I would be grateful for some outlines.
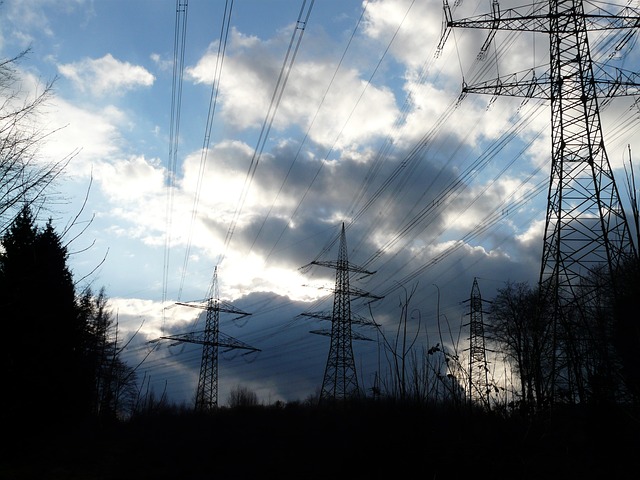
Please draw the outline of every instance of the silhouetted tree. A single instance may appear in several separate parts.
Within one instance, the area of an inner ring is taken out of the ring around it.
[[[108,299],[103,288],[96,296],[89,287],[83,292],[78,301],[79,312],[86,327],[84,347],[86,358],[84,363],[91,372],[93,380],[93,393],[92,410],[94,414],[102,418],[111,419],[119,418],[130,415],[134,408],[138,393],[136,385],[136,375],[134,370],[121,360],[120,354],[122,350],[121,341],[118,336],[118,327],[108,307]]]
[[[640,323],[638,319],[638,301],[640,297],[640,262],[637,258],[628,262],[617,272],[618,284],[617,298],[614,305],[615,309],[615,317],[613,339],[614,346],[621,362],[621,374],[627,391],[636,405],[640,400]]]
[[[583,278],[575,290],[575,300],[562,318],[561,331],[559,338],[567,374],[570,381],[565,388],[574,386],[567,397],[571,402],[597,404],[614,403],[623,397],[623,382],[621,378],[621,362],[614,345],[614,299],[616,295],[613,283],[614,279],[603,265],[593,270]]]
[[[93,372],[86,361],[87,319],[79,313],[72,275],[67,264],[68,254],[50,220],[42,230],[37,227],[29,206],[24,206],[3,237],[0,258],[0,317],[5,337],[2,353],[1,373],[6,387],[2,396],[1,414],[8,419],[25,419],[66,421],[79,419],[89,414],[92,398]]]
[[[629,148],[628,169],[625,163],[626,184],[631,208],[630,225],[632,235],[636,248],[635,255],[630,255],[615,274],[616,284],[616,295],[614,303],[614,310],[613,343],[621,363],[621,374],[627,392],[633,402],[637,405],[640,400],[640,340],[640,322],[638,322],[638,300],[640,296],[640,261],[637,250],[640,246],[640,203],[638,199],[638,189],[636,185],[636,169],[633,164],[630,145]]]
[[[257,406],[259,403],[258,397],[256,393],[248,388],[243,386],[237,385],[231,389],[229,396],[228,403],[230,407],[248,407]]]
[[[551,363],[553,343],[552,338],[552,324],[547,305],[541,303],[537,290],[533,290],[526,282],[508,282],[505,288],[499,290],[490,307],[486,331],[488,340],[496,343],[506,354],[520,381],[521,406],[524,412],[530,412],[534,409],[541,407],[546,400],[552,379]]]
[[[556,380],[557,400],[566,403],[578,403],[600,405],[627,402],[630,395],[637,398],[638,372],[640,365],[636,357],[640,342],[640,331],[637,324],[637,308],[635,302],[640,292],[637,260],[630,257],[613,275],[603,266],[592,270],[575,289],[573,302],[563,309],[558,321],[556,338],[558,365]]]
[[[38,91],[34,93],[22,91],[23,82],[15,66],[27,55],[27,50],[12,58],[0,60],[0,234],[4,233],[22,204],[31,204],[44,196],[45,191],[62,171],[74,154],[68,156],[58,161],[45,161],[38,156],[38,151],[47,137],[56,131],[46,131],[37,126],[38,115],[52,94],[53,82],[46,84]]]

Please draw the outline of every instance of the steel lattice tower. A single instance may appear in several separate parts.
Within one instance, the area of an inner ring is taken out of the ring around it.
[[[538,78],[533,69],[475,85],[463,85],[463,92],[547,99],[551,107],[551,169],[539,285],[541,296],[552,301],[555,329],[567,330],[569,316],[582,315],[581,306],[597,295],[596,277],[603,266],[616,288],[613,275],[625,259],[636,255],[629,228],[604,145],[598,100],[599,96],[608,99],[617,96],[638,94],[640,85],[637,73],[617,69],[592,61],[587,32],[591,30],[628,29],[640,26],[639,10],[628,7],[616,14],[601,10],[593,14],[585,14],[582,0],[552,0],[531,6],[501,11],[496,0],[492,3],[492,13],[461,20],[453,20],[446,0],[444,4],[446,26],[439,47],[443,45],[452,27],[489,29],[490,33],[481,50],[481,55],[486,51],[497,30],[544,32],[549,36],[550,64],[547,72]],[[576,373],[562,372],[564,362],[558,356],[555,368],[558,381],[576,381],[566,378]]]
[[[481,296],[477,278],[474,278],[469,302],[470,308],[469,335],[469,401],[475,401],[489,409],[489,387],[484,330],[483,311],[483,301]]]
[[[352,330],[352,324],[363,324],[374,325],[371,321],[355,315],[351,311],[351,297],[355,296],[362,297],[381,298],[351,287],[349,280],[351,272],[368,275],[374,273],[349,263],[348,259],[345,229],[343,222],[340,237],[339,252],[337,262],[329,261],[313,261],[309,265],[319,265],[336,269],[336,275],[332,315],[318,313],[303,313],[302,315],[329,320],[333,323],[330,332],[323,330],[315,330],[310,333],[330,336],[330,346],[320,396],[320,402],[331,400],[344,400],[360,396],[352,345],[352,340],[371,340]]]
[[[236,319],[242,318],[251,314],[241,310],[226,302],[220,301],[216,267],[214,271],[213,280],[209,297],[205,302],[195,303],[176,303],[179,305],[206,310],[205,330],[201,332],[192,332],[175,335],[158,337],[162,339],[178,342],[201,344],[203,348],[200,371],[195,402],[195,411],[209,411],[218,407],[218,357],[219,347],[225,347],[229,349],[242,349],[254,352],[260,350],[220,332],[219,326],[220,318],[220,312],[230,313],[236,315]]]

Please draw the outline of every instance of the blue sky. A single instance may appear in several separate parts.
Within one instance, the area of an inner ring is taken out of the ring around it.
[[[178,149],[172,150],[172,97],[176,2],[172,0],[97,1],[7,0],[0,6],[0,50],[4,58],[30,48],[20,67],[25,95],[55,77],[54,96],[41,117],[46,129],[62,128],[41,148],[44,160],[75,154],[44,211],[61,229],[77,215],[88,190],[88,201],[72,232],[87,228],[70,246],[73,275],[96,290],[104,287],[125,336],[142,327],[126,356],[134,364],[148,351],[145,342],[163,334],[197,329],[196,311],[174,304],[203,299],[210,288],[214,266],[219,268],[220,297],[253,314],[240,325],[223,318],[222,331],[262,350],[250,358],[226,352],[220,361],[220,402],[236,383],[254,389],[264,401],[300,399],[320,388],[329,341],[308,331],[329,326],[297,315],[307,311],[330,310],[334,272],[324,268],[299,269],[313,260],[335,260],[338,246],[331,244],[345,221],[350,261],[377,272],[356,286],[386,297],[373,308],[376,319],[393,336],[405,290],[416,289],[411,305],[411,326],[427,349],[438,341],[437,317],[447,326],[447,342],[465,348],[466,301],[476,276],[487,299],[508,280],[535,283],[539,271],[549,160],[549,108],[541,101],[469,96],[456,106],[462,83],[484,80],[549,62],[544,34],[496,35],[498,59],[475,60],[486,31],[456,30],[436,60],[443,6],[437,0],[315,1],[291,70],[282,68],[303,1],[188,1],[181,100]],[[137,371],[161,391],[166,386],[172,400],[191,401],[199,369],[199,348],[184,345],[158,348]],[[602,113],[605,140],[621,193],[625,193],[622,164],[629,147],[637,152],[638,112],[631,97],[614,100]],[[233,7],[210,133],[206,128],[225,4]],[[378,365],[378,342],[358,342],[355,353],[362,384],[369,387]],[[610,62],[633,70],[638,54],[630,41]],[[490,11],[489,2],[466,2],[453,12],[457,18]],[[280,72],[288,73],[276,110],[272,101]],[[608,45],[599,33],[592,44],[594,55],[606,55]],[[368,315],[361,301],[353,309]]]

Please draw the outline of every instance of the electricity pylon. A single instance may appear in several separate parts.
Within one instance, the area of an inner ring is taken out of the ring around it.
[[[351,312],[351,297],[369,297],[377,300],[383,297],[375,296],[350,286],[349,278],[352,272],[367,275],[374,274],[348,262],[345,228],[343,222],[340,237],[339,253],[337,262],[331,261],[314,261],[303,268],[313,265],[319,265],[336,269],[336,275],[333,308],[332,314],[318,313],[304,313],[300,315],[328,320],[332,322],[331,330],[315,330],[310,333],[330,336],[330,346],[319,401],[324,402],[328,400],[343,400],[356,398],[360,395],[352,345],[352,340],[372,340],[352,330],[352,324],[369,325],[375,325],[372,321],[356,315]]]
[[[210,411],[218,407],[218,359],[219,347],[224,347],[229,350],[236,349],[249,350],[244,354],[261,351],[219,331],[220,312],[235,314],[237,319],[242,318],[251,314],[239,309],[227,302],[220,301],[217,277],[217,266],[214,273],[210,294],[205,302],[193,303],[176,303],[179,305],[206,310],[206,319],[204,331],[158,337],[161,339],[179,342],[199,344],[203,346],[200,371],[195,402],[195,411]]]
[[[544,32],[549,35],[550,67],[542,76],[537,76],[534,69],[474,85],[463,85],[463,92],[547,99],[551,107],[551,168],[539,285],[542,298],[552,302],[554,328],[558,333],[555,337],[554,378],[551,382],[549,400],[554,401],[556,384],[563,382],[568,390],[580,389],[581,365],[570,370],[562,357],[569,349],[560,354],[559,336],[570,337],[570,318],[584,317],[583,306],[597,297],[600,269],[604,267],[615,290],[615,273],[625,260],[637,255],[604,145],[599,108],[598,95],[608,100],[615,96],[639,94],[639,75],[592,61],[587,32],[593,30],[630,29],[640,26],[640,11],[627,6],[618,13],[611,13],[602,9],[592,14],[585,14],[582,0],[551,0],[524,7],[501,11],[497,0],[492,1],[492,13],[454,21],[448,3],[444,0],[445,26],[439,47],[441,49],[452,28],[478,28],[491,30],[479,54],[485,53],[497,30]]]
[[[469,336],[469,401],[478,403],[488,409],[490,408],[488,372],[484,331],[483,308],[483,300],[481,296],[477,278],[474,278],[469,303],[470,307]]]

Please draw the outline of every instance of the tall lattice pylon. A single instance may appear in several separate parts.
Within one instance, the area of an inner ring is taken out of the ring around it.
[[[218,407],[218,359],[219,347],[230,349],[245,349],[249,353],[259,351],[258,349],[220,332],[219,324],[221,312],[234,314],[236,319],[242,318],[251,314],[239,309],[230,304],[219,299],[219,291],[216,266],[214,273],[210,294],[205,302],[191,303],[178,302],[179,305],[206,310],[205,331],[191,332],[175,335],[163,336],[159,339],[170,340],[179,343],[181,342],[199,344],[203,347],[198,385],[196,393],[195,406],[195,411],[210,411]]]
[[[469,368],[468,395],[469,401],[481,405],[486,409],[490,409],[490,394],[488,376],[488,370],[484,330],[483,307],[483,303],[477,279],[478,278],[474,278],[469,303],[469,351]]]
[[[301,315],[331,320],[331,331],[315,330],[310,333],[330,336],[330,347],[321,389],[319,402],[350,399],[359,397],[360,393],[353,352],[352,340],[372,340],[352,330],[352,324],[375,325],[372,321],[356,315],[351,312],[351,297],[369,297],[375,299],[381,298],[350,286],[350,274],[355,273],[369,275],[373,273],[348,262],[345,228],[343,222],[340,237],[338,261],[314,261],[303,268],[313,265],[319,265],[336,269],[336,277],[334,294],[333,309],[330,315],[322,313],[305,313]]]
[[[585,14],[582,0],[551,0],[520,8],[501,11],[497,0],[493,0],[492,13],[462,20],[453,20],[449,6],[445,0],[444,7],[446,19],[440,49],[452,28],[481,28],[491,30],[480,52],[485,53],[497,30],[545,32],[549,37],[550,66],[542,76],[536,76],[535,69],[475,85],[465,85],[462,92],[544,98],[551,103],[551,169],[539,286],[542,297],[552,301],[554,327],[557,331],[564,330],[563,338],[572,335],[568,330],[576,317],[584,316],[581,308],[598,296],[598,278],[603,267],[615,289],[615,272],[626,259],[637,255],[605,148],[600,119],[598,96],[609,99],[615,96],[637,94],[640,85],[637,73],[614,68],[592,61],[588,36],[588,30],[630,29],[640,27],[640,12],[628,6],[616,14],[601,9],[592,14]],[[580,367],[565,368],[569,364],[560,357],[571,351],[558,346],[550,395],[552,402],[555,395],[553,391],[559,383],[566,382],[564,390],[573,390],[581,381]]]

